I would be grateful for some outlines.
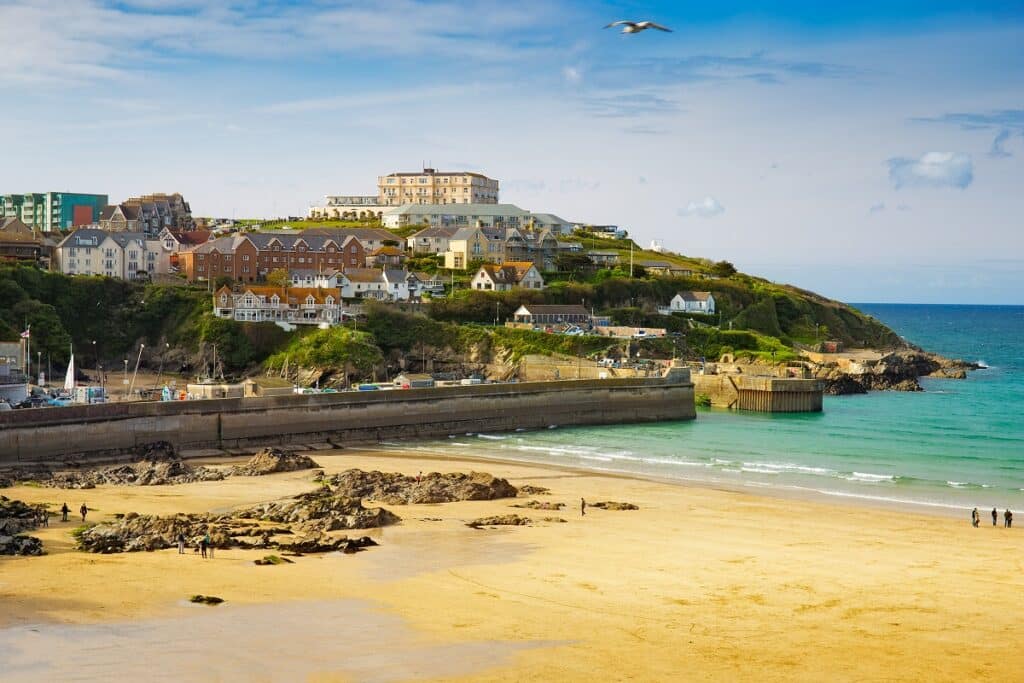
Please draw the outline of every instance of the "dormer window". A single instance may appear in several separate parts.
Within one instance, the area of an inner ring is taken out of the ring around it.
[[[310,296],[307,296],[306,301],[307,305],[313,305],[315,302],[314,298],[312,295],[308,295]]]
[[[279,305],[280,301],[280,297],[276,294],[271,297],[271,303],[275,306]]]

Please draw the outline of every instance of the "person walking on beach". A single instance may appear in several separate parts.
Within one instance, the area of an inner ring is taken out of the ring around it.
[[[186,541],[185,537],[183,533],[179,533],[177,537],[178,551],[179,554],[185,554],[185,545]]]
[[[585,512],[586,504],[585,499],[581,497],[581,517],[585,516]]]
[[[979,527],[980,521],[980,517],[978,509],[974,508],[971,515],[972,526],[976,528]]]
[[[994,506],[991,513],[992,520],[992,524],[994,527],[997,526],[997,522],[998,516],[997,510]]]
[[[69,512],[70,514],[70,509],[66,502],[62,506],[61,510],[62,516],[62,521],[67,523]]]
[[[1011,511],[1007,508],[1004,514],[1004,528],[1011,528],[1012,526],[1013,515]]]
[[[201,557],[205,559],[207,556],[207,541],[205,536],[199,541],[199,546],[201,554]]]
[[[214,549],[210,535],[207,532],[204,537],[203,542],[208,551],[208,555],[209,559],[213,559],[214,555]]]
[[[80,508],[80,512],[82,519],[83,522],[85,522],[88,511],[87,505],[84,502]]]

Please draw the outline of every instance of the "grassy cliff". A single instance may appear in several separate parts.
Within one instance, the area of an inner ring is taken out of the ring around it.
[[[798,288],[737,272],[729,265],[675,254],[644,251],[633,245],[633,263],[649,260],[666,261],[693,272],[687,277],[653,277],[637,266],[629,278],[630,242],[578,234],[568,239],[580,242],[585,250],[618,251],[623,264],[612,270],[595,270],[579,259],[560,259],[558,272],[545,274],[550,286],[542,291],[481,292],[464,289],[429,303],[427,316],[400,313],[386,306],[369,305],[367,321],[360,322],[357,335],[345,330],[285,332],[271,323],[245,324],[213,317],[210,294],[205,287],[143,285],[102,277],[71,277],[18,265],[0,265],[0,340],[15,340],[27,324],[32,328],[32,349],[57,366],[66,362],[71,344],[90,368],[97,358],[111,362],[137,353],[140,342],[148,346],[143,365],[158,352],[168,352],[185,367],[198,371],[209,358],[214,345],[227,373],[237,373],[281,365],[286,357],[293,363],[323,363],[341,368],[362,369],[386,359],[432,354],[491,362],[513,363],[526,354],[598,355],[621,342],[589,337],[572,337],[492,327],[494,320],[507,321],[522,303],[581,304],[622,324],[662,327],[679,334],[666,339],[643,342],[653,355],[670,356],[679,352],[692,357],[716,357],[724,351],[778,361],[792,358],[794,345],[833,339],[858,347],[892,348],[903,345],[896,334],[876,320],[844,304]],[[717,315],[662,316],[656,312],[680,290],[708,290],[715,294]]]

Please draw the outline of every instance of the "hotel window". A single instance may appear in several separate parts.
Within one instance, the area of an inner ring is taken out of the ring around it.
[[[249,255],[242,255],[242,260],[245,261],[249,261],[250,259]]]

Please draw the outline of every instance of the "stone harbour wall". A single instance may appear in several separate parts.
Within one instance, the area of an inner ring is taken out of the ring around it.
[[[152,402],[73,406],[65,408],[29,409],[0,413],[0,468],[39,463],[101,461],[132,457],[150,443],[168,441],[179,451],[253,449],[267,445],[328,443],[339,444],[433,437],[472,432],[546,428],[552,425],[567,426],[682,420],[695,418],[693,385],[687,368],[671,368],[665,377],[492,384],[440,388],[170,402]]]

